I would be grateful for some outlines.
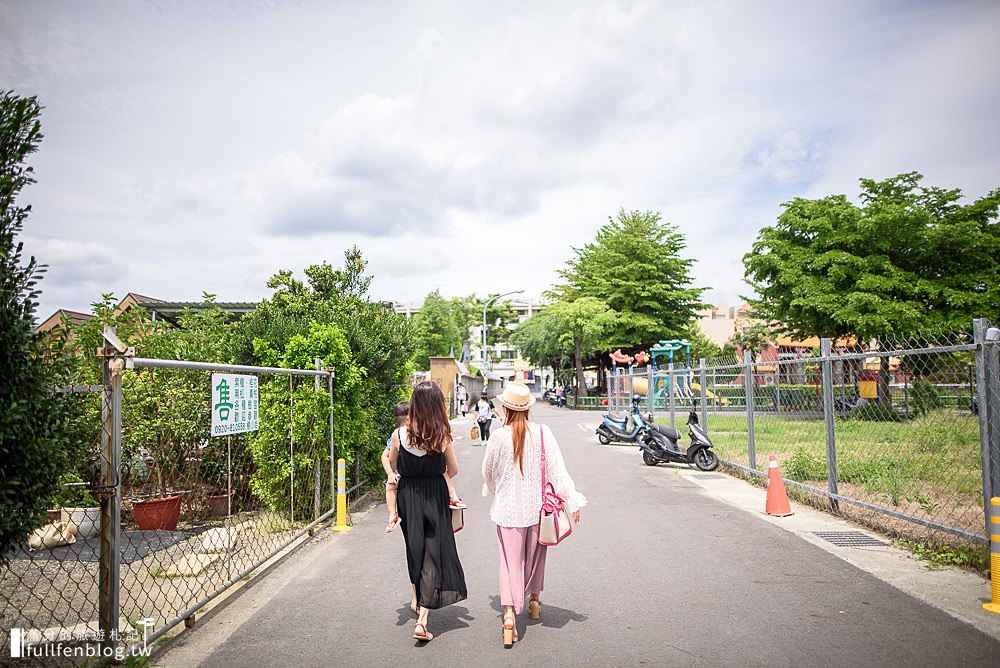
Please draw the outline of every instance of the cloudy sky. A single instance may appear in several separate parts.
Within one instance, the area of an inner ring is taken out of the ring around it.
[[[956,188],[975,199],[1000,186],[1000,2],[859,1],[661,2],[288,1],[194,2],[0,0],[0,88],[40,98],[45,139],[32,161],[38,181],[19,200],[34,207],[21,238],[28,252],[49,265],[38,314],[43,318],[59,307],[86,311],[104,292],[134,292],[170,301],[197,300],[206,290],[226,302],[266,298],[270,275],[326,261],[339,267],[345,249],[357,244],[370,263],[373,298],[419,303],[436,288],[446,297],[522,290],[534,297],[557,281],[556,271],[619,210],[656,210],[686,236],[696,286],[708,287],[708,301],[734,303],[747,292],[742,261],[761,228],[774,223],[783,203],[796,196],[857,195],[859,180],[918,170],[928,185]]]

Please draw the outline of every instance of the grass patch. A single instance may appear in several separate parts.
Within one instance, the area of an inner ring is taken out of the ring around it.
[[[898,546],[909,550],[922,559],[929,562],[932,566],[941,567],[954,566],[971,569],[979,573],[984,573],[989,577],[988,547],[942,545],[906,539],[897,539],[896,542]]]

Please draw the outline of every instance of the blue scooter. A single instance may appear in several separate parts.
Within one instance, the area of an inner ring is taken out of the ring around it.
[[[602,416],[602,423],[596,428],[596,433],[601,444],[607,445],[612,442],[641,443],[646,439],[649,429],[647,422],[647,418],[643,416],[639,407],[641,400],[641,396],[637,394],[632,397],[632,407],[629,413],[623,416],[608,412]]]

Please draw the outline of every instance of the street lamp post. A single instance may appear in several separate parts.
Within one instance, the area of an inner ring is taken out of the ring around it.
[[[487,364],[487,330],[486,313],[489,306],[498,299],[502,297],[514,294],[523,293],[523,290],[518,290],[498,295],[492,298],[484,305],[483,312],[482,342],[483,358],[483,367],[485,372]]]

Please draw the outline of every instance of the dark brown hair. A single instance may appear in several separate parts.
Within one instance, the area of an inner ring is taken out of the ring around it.
[[[415,385],[411,398],[406,423],[408,440],[413,447],[429,452],[443,452],[452,441],[451,431],[444,396],[440,388],[432,381],[424,381]]]

